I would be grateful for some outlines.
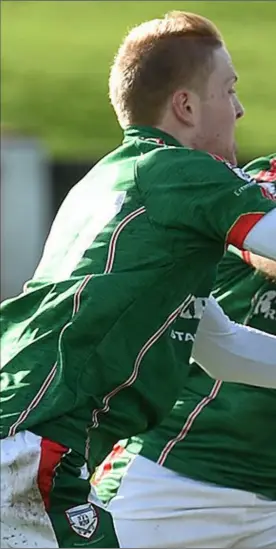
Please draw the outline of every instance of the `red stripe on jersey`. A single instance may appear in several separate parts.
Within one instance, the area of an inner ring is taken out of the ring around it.
[[[216,398],[219,392],[223,382],[221,380],[217,380],[213,385],[210,393],[199,402],[189,415],[183,427],[177,436],[169,441],[163,449],[157,461],[158,465],[163,465],[168,455],[177,443],[184,440],[190,431],[195,421],[204,408]]]
[[[137,356],[134,365],[131,375],[127,379],[127,380],[116,387],[102,399],[103,407],[94,410],[92,414],[92,427],[96,428],[99,426],[99,422],[98,417],[100,413],[105,413],[109,412],[110,408],[110,400],[123,389],[130,387],[135,383],[139,374],[140,368],[141,363],[145,355],[149,350],[159,339],[166,331],[168,328],[174,321],[183,309],[184,307],[188,307],[193,298],[190,294],[183,303],[172,312],[163,324],[150,338],[143,346]],[[88,455],[89,449],[89,436],[87,442],[87,451],[86,456]]]
[[[218,155],[210,153],[208,153],[209,155],[210,156],[217,161],[221,162],[226,163],[226,162],[225,158],[222,157]]]
[[[242,249],[244,241],[249,233],[258,222],[265,214],[265,212],[254,213],[242,214],[232,226],[228,232],[226,239],[226,247],[231,244],[237,248]]]
[[[115,256],[117,241],[122,231],[129,222],[139,215],[140,215],[146,211],[145,207],[141,207],[136,210],[132,212],[121,221],[116,228],[112,235],[109,246],[108,252],[108,256],[105,269],[103,274],[109,274],[113,267]]]
[[[52,441],[44,437],[41,441],[41,453],[38,473],[37,480],[38,487],[40,491],[46,510],[48,510],[50,505],[50,495],[52,488],[56,469],[60,462],[63,456],[68,452],[68,448],[65,447],[58,443]]]

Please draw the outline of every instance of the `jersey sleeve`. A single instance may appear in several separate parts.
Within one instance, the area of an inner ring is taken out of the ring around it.
[[[210,297],[197,331],[192,351],[192,358],[212,377],[223,381],[247,384],[267,388],[276,388],[276,365],[275,361],[276,351],[276,337],[246,326],[240,325],[230,321],[213,297]]]
[[[222,241],[226,247],[230,244],[242,249],[244,241],[251,230],[264,215],[276,207],[276,203],[255,180],[238,168],[234,168],[206,153],[179,147],[180,148],[161,149],[151,158],[142,161],[137,173],[147,178],[146,197],[150,214],[155,222],[167,228],[171,227],[178,230],[189,228],[197,234],[213,240]]]

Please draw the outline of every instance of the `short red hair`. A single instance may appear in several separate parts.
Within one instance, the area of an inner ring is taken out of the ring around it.
[[[148,21],[132,29],[123,42],[115,58],[111,71],[109,83],[109,95],[120,124],[125,127],[131,124],[146,125],[156,125],[169,96],[179,87],[183,85],[196,89],[205,82],[213,67],[213,51],[223,45],[223,40],[218,30],[212,22],[205,18],[198,15],[186,12],[170,12],[161,19]]]

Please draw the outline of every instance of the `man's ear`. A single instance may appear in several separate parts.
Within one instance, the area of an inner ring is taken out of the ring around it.
[[[175,115],[178,120],[184,124],[190,127],[195,127],[198,113],[198,98],[195,93],[187,90],[180,89],[175,92],[172,98],[172,108]]]

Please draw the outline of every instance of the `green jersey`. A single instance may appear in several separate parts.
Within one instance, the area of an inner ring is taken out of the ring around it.
[[[211,380],[196,364],[191,370],[183,390],[171,413],[161,426],[142,437],[142,454],[158,463],[189,477],[199,480],[258,493],[276,500],[276,442],[275,435],[276,413],[276,394],[275,390]],[[243,261],[229,252],[225,257],[218,272],[215,295],[231,318],[246,323],[256,328],[276,335],[276,283],[268,280],[249,266]],[[181,318],[176,329],[179,335],[175,340],[180,347],[186,339],[185,326],[181,327]],[[129,446],[131,452],[131,442]]]
[[[203,289],[204,296],[208,296],[213,283],[216,267],[228,242],[241,248],[249,231],[264,214],[274,208],[275,204],[263,194],[257,184],[238,170],[206,153],[185,148],[168,135],[151,128],[132,127],[127,130],[123,145],[103,159],[69,194],[56,217],[37,271],[20,296],[6,301],[1,307],[2,409],[1,437],[7,437],[25,429],[58,442],[86,456],[91,468],[101,461],[118,439],[151,429],[167,415],[176,400],[189,369],[178,359],[171,333],[173,323]]]

